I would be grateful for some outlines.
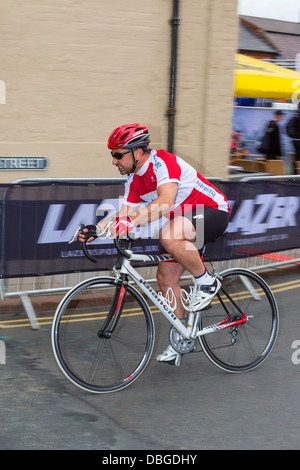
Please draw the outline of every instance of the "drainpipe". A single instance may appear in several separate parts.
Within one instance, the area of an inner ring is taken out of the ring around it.
[[[173,16],[170,22],[172,26],[172,48],[171,52],[172,54],[171,59],[170,82],[170,97],[168,113],[169,117],[169,125],[168,146],[168,150],[171,154],[173,151],[174,138],[175,116],[176,112],[175,103],[176,79],[177,57],[177,31],[179,23],[179,19],[178,15],[179,11],[179,0],[173,0]]]

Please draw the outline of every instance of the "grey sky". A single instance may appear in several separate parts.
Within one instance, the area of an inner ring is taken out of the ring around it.
[[[299,0],[238,0],[238,13],[251,16],[255,16],[286,21],[300,22],[300,4]]]

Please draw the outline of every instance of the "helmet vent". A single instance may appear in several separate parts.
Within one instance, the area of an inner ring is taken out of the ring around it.
[[[124,141],[127,137],[129,134],[129,132],[125,133],[120,139],[120,141]]]

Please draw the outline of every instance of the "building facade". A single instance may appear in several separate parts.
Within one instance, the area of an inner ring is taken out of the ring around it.
[[[107,139],[112,129],[121,124],[135,122],[150,126],[152,147],[168,149],[168,134],[170,111],[170,71],[172,60],[173,2],[169,0],[135,1],[115,0],[111,2],[91,0],[18,0],[9,3],[0,0],[0,46],[1,50],[0,103],[0,182],[5,183],[25,178],[63,178],[118,177],[118,173],[112,165],[107,148]],[[190,0],[178,2],[175,106],[171,111],[174,118],[174,134],[173,151],[191,163],[205,176],[226,178],[232,113],[234,70],[234,55],[237,49],[238,29],[237,0]]]

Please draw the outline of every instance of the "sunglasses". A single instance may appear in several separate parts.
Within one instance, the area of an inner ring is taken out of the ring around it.
[[[128,150],[128,151],[121,153],[122,152],[117,152],[115,153],[111,152],[111,156],[116,159],[119,160],[120,160],[124,157],[123,156],[129,153],[131,153],[131,150]]]

